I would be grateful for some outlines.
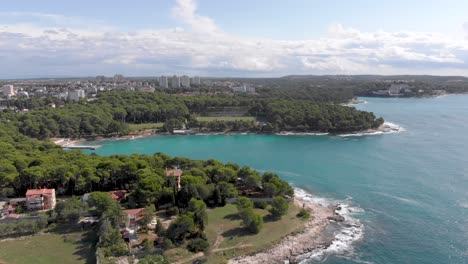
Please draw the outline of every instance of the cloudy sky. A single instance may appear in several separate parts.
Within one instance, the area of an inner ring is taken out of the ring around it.
[[[121,73],[127,76],[154,76],[162,74],[183,74],[207,76],[246,76],[251,77],[280,76],[288,74],[407,74],[468,75],[468,1],[464,0],[384,0],[287,0],[133,0],[66,0],[26,0],[22,1],[2,1],[0,8],[0,78],[49,77],[111,75]]]

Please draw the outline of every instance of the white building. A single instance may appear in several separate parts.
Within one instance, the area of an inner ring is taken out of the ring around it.
[[[7,96],[12,96],[16,95],[15,90],[13,85],[4,85],[3,88],[3,94]]]
[[[159,86],[163,88],[168,88],[168,77],[166,76],[161,76],[159,79]]]
[[[85,98],[85,91],[80,89],[78,90],[72,90],[68,92],[68,100],[73,101],[79,101],[81,97],[82,98]]]
[[[409,86],[408,84],[392,84],[389,88],[389,94],[392,95],[397,95],[401,94],[401,91],[406,89],[410,87]]]
[[[189,88],[190,86],[190,80],[189,76],[184,75],[184,77],[183,75],[180,79],[180,82],[182,87]]]
[[[191,78],[191,84],[196,85],[200,85],[200,77],[196,76],[195,76]]]
[[[174,88],[180,88],[180,77],[179,77],[175,75],[171,78],[171,87]]]
[[[244,83],[243,85],[235,87],[232,87],[233,92],[246,93],[255,93],[255,89],[254,87],[246,86]]]

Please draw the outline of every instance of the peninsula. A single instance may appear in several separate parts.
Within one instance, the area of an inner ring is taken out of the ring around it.
[[[160,153],[152,155],[115,155],[107,157],[85,154],[78,150],[66,151],[49,142],[33,140],[19,133],[12,123],[3,120],[0,127],[2,147],[2,155],[0,179],[1,194],[9,203],[6,214],[0,221],[0,244],[4,247],[2,240],[8,239],[8,245],[18,245],[41,236],[53,240],[50,245],[55,245],[55,237],[65,229],[77,235],[82,233],[97,234],[94,239],[82,240],[85,245],[97,244],[95,255],[89,246],[89,254],[94,255],[102,263],[138,258],[143,262],[155,258],[161,258],[171,262],[181,262],[193,259],[204,259],[210,263],[217,263],[233,258],[242,263],[241,255],[248,255],[274,247],[284,249],[281,254],[272,255],[271,261],[275,262],[309,252],[315,248],[328,246],[323,231],[330,221],[343,221],[332,209],[309,203],[296,196],[293,188],[276,175],[268,172],[263,173],[232,163],[225,163],[215,160],[200,161],[177,157],[173,158]],[[283,244],[296,238],[303,242],[302,246],[295,246],[294,255],[288,255],[290,245]],[[46,193],[47,199],[32,203],[36,193]],[[14,259],[16,254],[14,249],[2,259]],[[33,250],[27,254],[38,254]],[[25,203],[21,200],[26,194]]]

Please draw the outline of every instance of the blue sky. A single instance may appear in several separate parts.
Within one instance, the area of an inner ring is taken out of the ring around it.
[[[44,76],[90,76],[103,74],[110,75],[118,72],[131,76],[143,76],[165,74],[197,74],[205,76],[276,76],[291,74],[414,74],[468,75],[468,1],[456,0],[368,1],[362,0],[344,1],[292,0],[286,1],[248,0],[169,0],[165,1],[149,0],[126,1],[122,0],[76,1],[50,0],[4,1],[0,7],[0,78],[14,78]]]

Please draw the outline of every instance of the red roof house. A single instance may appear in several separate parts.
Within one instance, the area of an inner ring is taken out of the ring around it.
[[[27,190],[26,195],[26,203],[28,210],[41,210],[54,209],[56,204],[55,189],[49,189],[43,188],[45,189],[31,189]]]
[[[109,193],[112,199],[118,202],[119,202],[124,199],[127,193],[127,191],[125,190],[116,190],[114,191],[110,191]]]
[[[167,170],[166,168],[165,172],[166,176],[173,176],[177,177],[177,186],[179,191],[181,188],[181,177],[183,173],[183,171],[182,170],[177,168],[178,169],[173,169]]]

